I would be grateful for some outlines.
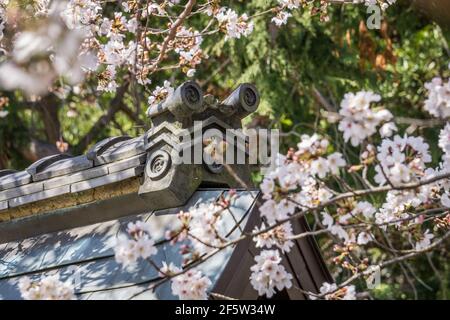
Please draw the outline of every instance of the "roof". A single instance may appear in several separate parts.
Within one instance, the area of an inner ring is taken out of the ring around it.
[[[41,277],[58,273],[63,281],[75,279],[77,299],[175,299],[171,292],[170,281],[161,285],[152,293],[147,290],[150,284],[160,280],[157,271],[146,261],[142,259],[136,266],[129,270],[121,268],[115,261],[113,248],[116,235],[125,231],[128,223],[139,219],[147,221],[152,228],[152,237],[156,242],[164,240],[166,228],[177,223],[176,213],[168,209],[152,212],[145,212],[123,218],[62,231],[50,233],[7,243],[0,245],[0,299],[20,299],[20,294],[17,284],[21,277],[27,276],[38,281]],[[240,191],[237,199],[223,215],[223,222],[219,226],[221,234],[228,234],[228,239],[234,239],[239,236],[255,203],[258,192]],[[231,247],[196,268],[210,278],[214,286],[226,265],[233,251]],[[186,242],[173,244],[166,242],[158,246],[158,253],[152,260],[161,267],[164,260],[181,266],[180,246]],[[195,193],[184,207],[184,211],[197,204],[214,201],[228,190],[202,190]]]
[[[0,211],[9,209],[71,193],[77,193],[90,189],[118,182],[142,175],[142,166],[145,162],[146,156],[144,145],[144,135],[133,139],[127,136],[120,136],[105,139],[96,144],[84,155],[74,157],[67,154],[57,154],[38,160],[23,171],[4,170],[0,171]]]

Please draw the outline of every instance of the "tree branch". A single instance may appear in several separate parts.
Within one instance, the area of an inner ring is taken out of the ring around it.
[[[79,152],[84,151],[89,145],[98,135],[101,131],[101,130],[105,128],[114,117],[117,112],[122,108],[123,103],[123,99],[127,90],[129,86],[129,82],[128,80],[117,90],[116,95],[111,102],[110,106],[106,114],[100,117],[87,134],[83,137],[75,148]]]

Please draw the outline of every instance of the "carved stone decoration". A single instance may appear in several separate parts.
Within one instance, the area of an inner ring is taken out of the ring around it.
[[[170,154],[162,150],[158,150],[151,155],[147,162],[145,172],[148,177],[153,180],[157,180],[163,177],[167,173],[171,166],[171,158]]]
[[[241,84],[221,103],[211,95],[204,96],[201,88],[194,82],[189,81],[181,85],[159,105],[149,109],[147,113],[154,125],[145,135],[144,142],[147,158],[142,183],[139,189],[139,194],[148,204],[150,210],[158,203],[158,208],[172,207],[183,205],[201,184],[226,186],[234,188],[244,187],[239,183],[245,182],[247,186],[251,186],[250,167],[246,164],[233,165],[226,166],[235,172],[234,176],[225,170],[225,166],[219,163],[192,162],[184,163],[181,158],[187,147],[191,153],[199,150],[203,151],[203,140],[194,138],[194,121],[202,121],[202,134],[209,129],[214,129],[224,133],[227,129],[237,129],[242,128],[241,120],[248,115],[256,111],[260,101],[259,94],[255,87],[250,84]],[[188,145],[182,144],[180,134],[191,136],[192,142]],[[235,180],[236,176],[240,177],[239,182]],[[199,148],[195,149],[196,143]]]

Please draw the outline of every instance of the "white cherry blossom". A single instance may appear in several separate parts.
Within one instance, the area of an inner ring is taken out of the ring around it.
[[[278,250],[263,250],[260,254],[255,257],[256,264],[249,269],[253,272],[250,277],[250,281],[253,287],[258,293],[259,296],[265,296],[270,299],[276,292],[276,288],[279,292],[285,288],[288,289],[292,287],[292,275],[288,273],[281,263],[281,258]]]
[[[59,275],[53,275],[44,277],[39,281],[32,281],[29,277],[24,277],[20,278],[18,285],[22,298],[26,300],[74,300],[75,296],[74,289],[71,283],[67,281],[63,282],[59,279]]]
[[[171,281],[171,285],[172,293],[177,296],[182,300],[206,300],[208,296],[207,291],[212,284],[209,278],[203,275],[201,271],[189,270],[179,275],[174,277]]]
[[[378,126],[384,122],[387,122],[391,120],[393,116],[387,109],[375,110],[371,108],[371,104],[381,100],[381,96],[368,91],[362,91],[355,93],[346,93],[341,103],[341,108],[339,111],[340,116],[342,117],[337,128],[343,132],[345,142],[351,141],[349,142],[354,146],[359,146],[366,138],[371,136],[376,133]],[[389,129],[393,130],[392,125]]]

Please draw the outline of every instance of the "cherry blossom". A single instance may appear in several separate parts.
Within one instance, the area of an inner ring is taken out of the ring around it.
[[[222,222],[222,215],[224,208],[214,203],[202,203],[198,206],[189,209],[189,234],[191,235],[190,239],[196,251],[201,254],[209,251],[216,246],[223,244],[223,240],[226,236],[221,230],[220,226]]]
[[[83,54],[88,54],[81,49],[81,55],[79,49],[83,39],[84,35],[81,30],[72,30],[68,28],[61,19],[60,15],[64,2],[56,2],[48,9],[48,20],[31,30],[26,30],[21,33],[15,38],[11,52],[11,59],[0,66],[0,83],[5,89],[9,90],[19,88],[30,95],[44,93],[58,76],[63,76],[72,84],[78,83],[84,78],[83,65]]]
[[[446,156],[450,156],[450,123],[447,123],[445,127],[440,131],[439,140],[439,146],[443,151]]]
[[[116,246],[114,247],[115,253],[115,258],[117,262],[125,267],[133,266],[140,258],[146,259],[157,253],[154,241],[150,238],[150,226],[146,223],[141,221],[135,222],[137,223],[129,222],[127,231],[128,235],[120,234],[117,238]]]
[[[300,0],[278,0],[279,4],[282,6],[292,10],[292,9],[296,9],[299,8],[300,4]]]
[[[444,207],[449,208],[450,208],[450,195],[447,193],[446,193],[442,195],[441,199],[441,203]]]
[[[75,300],[75,295],[73,286],[68,282],[63,282],[59,280],[59,275],[53,275],[42,278],[40,281],[33,281],[27,277],[22,277],[19,281],[18,285],[22,298],[26,300]]]
[[[352,211],[352,214],[355,215],[361,214],[367,219],[371,219],[376,211],[376,210],[372,204],[366,201],[361,201],[357,203],[355,207]]]
[[[415,246],[416,250],[421,250],[431,245],[431,241],[434,237],[435,236],[428,231],[430,230],[426,230],[419,241],[417,241]]]
[[[201,271],[189,270],[179,275],[174,277],[171,281],[171,285],[172,293],[177,296],[182,300],[206,300],[208,295],[207,294],[207,289],[211,286],[211,282],[209,278],[203,275]]]
[[[369,243],[372,239],[372,238],[369,233],[365,232],[362,232],[358,234],[357,239],[357,244],[360,245],[365,245]]]
[[[325,212],[322,212],[322,222],[325,227],[331,232],[331,234],[338,236],[340,238],[346,243],[350,242],[352,240],[349,235],[341,225],[337,224],[335,224],[333,217],[329,214]]]
[[[388,182],[395,184],[404,183],[417,179],[423,175],[427,163],[431,162],[431,156],[428,151],[429,147],[422,137],[410,137],[406,136],[402,137],[396,135],[393,140],[389,139],[384,139],[378,150],[377,160],[381,163],[375,167],[376,172],[375,181],[382,185]]]
[[[239,39],[242,36],[247,36],[252,33],[254,27],[253,22],[249,22],[247,14],[244,14],[240,16],[233,10],[225,7],[222,7],[219,11],[215,16],[218,21],[225,29],[227,34],[226,38],[235,38]]]
[[[346,166],[346,162],[344,159],[342,154],[338,152],[335,152],[327,157],[327,162],[328,168],[334,176],[339,174],[339,169]]]
[[[395,131],[399,130],[394,122],[389,122],[384,124],[383,124],[379,130],[380,136],[383,137],[391,137]]]
[[[440,77],[435,77],[432,81],[425,84],[425,87],[428,91],[428,97],[424,105],[425,110],[435,117],[440,118],[446,118],[450,117],[450,80],[446,82]]]
[[[366,138],[371,136],[376,133],[376,129],[381,123],[390,121],[393,116],[388,110],[384,109],[376,110],[371,108],[372,103],[381,101],[381,97],[378,95],[368,91],[361,91],[356,93],[347,93],[341,103],[341,108],[339,113],[342,118],[339,123],[338,129],[343,132],[345,141],[350,143],[354,146],[360,145]],[[383,129],[383,133],[387,133],[394,130],[392,124],[390,127],[386,127]]]
[[[162,267],[160,268],[159,275],[161,277],[165,277],[174,275],[181,272],[183,270],[175,265],[172,261],[168,265],[166,261],[163,261],[162,263]]]
[[[174,89],[169,81],[165,81],[163,86],[157,86],[154,91],[153,89],[152,95],[148,98],[149,109],[146,111],[149,112],[150,108],[154,107],[155,106],[160,102],[167,98],[168,96],[174,92]]]
[[[320,288],[320,295],[323,295],[325,300],[354,300],[356,299],[356,295],[355,288],[353,285],[344,287],[339,289],[335,283],[329,284],[331,283],[324,282]],[[314,295],[310,295],[310,299],[315,300],[318,298]]]
[[[329,171],[328,163],[325,158],[320,157],[319,158],[311,162],[311,173],[312,175],[316,175],[320,178],[322,179],[325,178],[325,177]]]
[[[259,235],[253,238],[256,243],[256,247],[263,248],[270,248],[274,246],[278,247],[282,252],[290,252],[291,248],[294,244],[293,240],[288,240],[289,237],[293,236],[292,226],[290,221]],[[263,223],[260,228],[256,227],[255,226],[254,233],[256,233],[266,229],[266,225]]]
[[[281,258],[278,250],[263,250],[260,254],[255,257],[256,264],[249,268],[252,272],[250,279],[253,288],[258,291],[259,296],[267,295],[265,296],[270,299],[276,292],[276,288],[279,292],[285,288],[288,289],[292,287],[292,275],[288,273],[281,263]]]
[[[275,23],[275,25],[279,26],[284,25],[287,23],[288,18],[292,16],[292,14],[288,12],[284,11],[279,11],[276,16],[272,18],[272,20],[271,21]]]

